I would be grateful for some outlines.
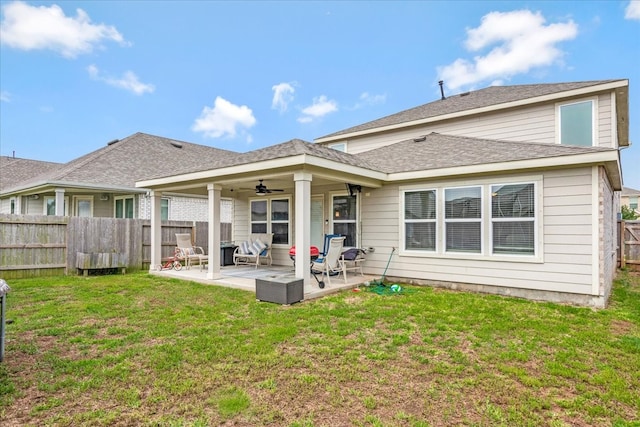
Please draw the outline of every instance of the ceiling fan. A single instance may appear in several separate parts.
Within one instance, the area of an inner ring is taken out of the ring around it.
[[[259,179],[259,184],[255,186],[256,195],[263,195],[268,194],[274,192],[282,192],[285,190],[281,189],[272,189],[266,188],[268,187],[263,184],[263,179]]]

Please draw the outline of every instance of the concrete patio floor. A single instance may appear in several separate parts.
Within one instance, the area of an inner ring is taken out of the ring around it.
[[[208,285],[221,286],[243,290],[256,293],[255,278],[269,278],[295,274],[292,266],[273,266],[261,266],[257,269],[252,266],[229,266],[221,267],[222,278],[211,280],[206,278],[207,273],[206,268],[202,271],[199,266],[194,266],[188,269],[184,268],[179,271],[173,270],[151,271],[151,274],[196,282]],[[311,276],[311,286],[305,288],[304,300],[319,298],[334,293],[355,288],[364,283],[377,279],[373,276],[362,275],[348,271],[346,283],[342,275],[331,277],[330,285],[326,277],[322,278],[319,274],[317,279],[325,281],[325,288],[320,289],[316,280]]]

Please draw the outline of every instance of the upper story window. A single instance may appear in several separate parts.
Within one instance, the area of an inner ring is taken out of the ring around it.
[[[595,104],[593,100],[588,100],[566,104],[558,105],[559,125],[559,142],[565,145],[590,146],[594,146],[594,133],[595,135],[594,116]]]
[[[115,209],[115,218],[134,218],[134,197],[118,197],[114,199]]]
[[[629,207],[634,210],[638,210],[638,203],[639,197],[637,196],[633,196],[629,197]]]
[[[345,152],[347,151],[347,146],[346,142],[341,142],[343,143],[338,143],[329,145],[329,148],[331,148],[338,151]]]

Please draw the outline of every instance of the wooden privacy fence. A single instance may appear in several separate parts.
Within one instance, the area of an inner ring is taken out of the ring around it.
[[[107,258],[116,259],[129,270],[148,269],[151,256],[151,233],[150,220],[132,219],[94,218],[16,215],[0,214],[0,278],[7,279],[28,277],[75,274],[78,260],[77,253],[90,254],[103,254],[95,259],[104,259],[107,254],[116,254]],[[163,221],[161,229],[161,254],[163,259],[172,256],[176,245],[176,233],[191,233],[196,246],[201,246],[206,249],[208,245],[208,222],[174,221]],[[221,227],[221,241],[231,241],[231,224],[223,223]],[[84,266],[85,256],[81,260]]]
[[[619,259],[621,268],[628,268],[636,271],[640,271],[640,221],[620,221],[619,234]]]

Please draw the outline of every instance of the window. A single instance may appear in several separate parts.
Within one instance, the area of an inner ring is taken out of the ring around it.
[[[167,198],[162,198],[161,201],[161,205],[160,209],[161,213],[161,221],[167,221],[169,220],[169,216],[170,200]]]
[[[594,102],[591,100],[569,104],[559,105],[560,137],[560,143],[568,145],[589,146],[594,145],[594,123],[593,119],[594,113]]]
[[[250,204],[250,233],[273,233],[273,244],[289,245],[290,241],[290,203],[289,199],[263,199],[259,200],[252,200]]]
[[[638,199],[640,199],[636,196],[631,196],[629,199],[629,207],[634,210],[638,210]]]
[[[492,235],[492,249],[494,254],[528,254],[533,255],[535,250],[535,188],[534,183],[519,184],[495,185],[491,187]]]
[[[465,188],[449,188],[444,190],[445,202],[445,251],[452,252],[481,253],[482,249],[482,206],[481,199],[482,191],[481,187],[467,187]]]
[[[76,196],[74,205],[75,211],[76,216],[81,217],[93,217],[93,196]]]
[[[44,210],[43,214],[45,215],[54,216],[56,213],[56,202],[55,204],[56,198],[54,197],[48,196],[44,198]],[[64,196],[64,207],[63,211],[65,216],[68,215],[68,196]]]
[[[134,197],[119,197],[115,199],[115,218],[134,218]]]
[[[271,230],[274,235],[273,238],[273,244],[288,244],[289,240],[289,201],[286,199],[281,199],[275,200],[271,200]]]
[[[357,201],[356,196],[342,195],[337,196],[333,196],[332,206],[333,210],[333,214],[332,218],[333,222],[333,233],[345,236],[344,246],[357,246]]]
[[[16,212],[16,201],[13,197],[11,200],[10,198],[10,212],[11,214],[15,214]]]
[[[406,191],[403,198],[404,206],[404,244],[406,250],[417,250],[436,251],[436,190],[427,190],[425,191]]]
[[[331,148],[338,151],[345,152],[347,151],[347,146],[346,142],[341,142],[343,143],[338,143],[329,145],[329,148]]]

